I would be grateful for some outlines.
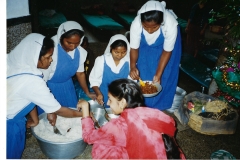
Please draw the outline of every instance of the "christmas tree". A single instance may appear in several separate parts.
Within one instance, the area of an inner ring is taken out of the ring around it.
[[[214,23],[218,19],[222,18],[226,19],[226,24],[224,27],[224,34],[223,39],[220,46],[221,46],[220,51],[225,57],[227,57],[225,61],[221,65],[216,67],[212,72],[214,80],[215,80],[218,86],[218,90],[212,95],[216,97],[223,100],[236,107],[240,107],[240,0],[223,0],[226,5],[217,12],[211,11],[210,14],[212,14],[212,18],[209,19],[209,24]]]

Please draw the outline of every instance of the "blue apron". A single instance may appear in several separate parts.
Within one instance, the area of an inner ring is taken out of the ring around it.
[[[105,56],[104,58],[104,66],[103,73],[102,82],[100,86],[100,90],[103,95],[104,99],[105,106],[108,107],[110,106],[107,105],[108,97],[108,85],[113,81],[117,79],[123,78],[127,78],[129,74],[130,70],[129,72],[129,62],[125,62],[121,69],[120,69],[119,73],[114,73],[111,69],[106,63]]]
[[[145,98],[145,105],[151,108],[156,108],[160,110],[163,110],[171,108],[173,101],[174,96],[176,92],[177,82],[178,84],[179,65],[181,57],[181,50],[182,52],[181,44],[181,40],[180,29],[178,25],[178,32],[176,40],[173,51],[169,61],[165,68],[161,78],[161,82],[162,90],[157,96],[149,98]],[[150,45],[147,44],[145,37],[143,33],[141,33],[141,40],[139,50],[139,54],[137,62],[137,67],[140,73],[140,77],[144,80],[148,80],[152,81],[157,69],[160,58],[162,54],[163,49],[164,37],[162,32],[159,37],[157,39],[154,44]]]
[[[72,79],[72,77],[76,72],[79,66],[80,54],[78,49],[77,48],[75,49],[74,58],[72,59],[70,55],[58,44],[58,58],[57,63],[56,70],[53,76],[50,80],[47,81],[47,85],[57,101],[62,105],[60,106],[76,108],[77,103],[78,101],[74,85]],[[37,107],[38,111],[38,115],[39,115],[44,112],[40,107]]]
[[[7,125],[6,123],[7,129],[6,135],[7,140],[7,144],[6,142],[7,148],[7,159],[20,159],[24,150],[25,146],[26,132],[26,121],[27,121],[25,117],[34,107],[35,105],[34,103],[30,103],[25,107],[12,119],[7,119]],[[19,74],[7,77],[7,79],[8,79],[15,76],[26,74],[32,75],[34,74],[26,73],[23,73]],[[38,75],[33,75],[36,76]],[[39,77],[41,77],[40,75]]]

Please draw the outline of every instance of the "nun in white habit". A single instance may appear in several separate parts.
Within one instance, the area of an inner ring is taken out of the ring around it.
[[[84,35],[84,31],[81,25],[74,21],[69,21],[62,23],[59,27],[56,35],[52,37],[55,43],[54,53],[53,57],[53,61],[47,71],[43,70],[44,78],[47,82],[48,86],[55,97],[62,106],[71,107],[75,107],[78,101],[78,97],[77,97],[75,88],[73,83],[72,78],[75,74],[79,83],[86,95],[92,99],[95,99],[95,94],[89,92],[86,80],[84,69],[84,63],[86,59],[87,55],[87,51],[83,49],[80,45],[83,39]],[[40,115],[43,111],[38,106],[38,112]]]
[[[96,58],[95,63],[92,69],[89,77],[90,85],[93,89],[96,94],[96,100],[97,100],[99,104],[107,104],[108,96],[108,84],[109,84],[114,80],[121,78],[128,78],[129,72],[130,71],[129,64],[130,57],[129,56],[130,49],[128,40],[127,39],[124,35],[118,34],[113,36],[112,36],[105,50],[104,54]]]
[[[148,80],[152,81],[156,83],[160,83],[162,87],[162,91],[156,96],[151,98],[145,98],[145,103],[148,107],[155,108],[162,110],[166,109],[171,108],[174,96],[176,91],[179,71],[179,66],[181,55],[181,41],[180,28],[176,19],[177,17],[172,10],[165,9],[166,5],[165,1],[160,2],[153,0],[149,0],[139,10],[137,15],[131,25],[130,30],[130,69],[131,67],[130,75],[133,80],[138,80],[140,76],[142,80]]]
[[[42,73],[39,68],[45,69],[49,67],[49,66],[52,61],[52,57],[54,44],[49,38],[50,44],[45,42],[44,36],[36,33],[31,33],[22,40],[7,56],[7,115],[6,119],[7,123],[7,144],[7,159],[20,159],[24,150],[26,134],[26,119],[25,117],[34,107],[36,105],[40,106],[46,113],[54,113],[58,115],[72,117],[72,115],[78,116],[78,117],[82,116],[82,113],[77,111],[62,107],[61,106],[50,91],[42,77]],[[52,125],[56,125],[55,124],[56,119],[49,119]]]

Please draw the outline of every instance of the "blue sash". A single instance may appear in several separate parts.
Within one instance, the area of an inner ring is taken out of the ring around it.
[[[31,103],[26,106],[12,119],[7,119],[7,125],[6,123],[7,129],[6,136],[7,140],[7,144],[6,142],[7,148],[7,159],[20,159],[24,150],[25,146],[26,132],[26,120],[25,116],[33,109],[35,105],[34,103]],[[7,77],[7,79],[20,75],[24,75],[25,74],[37,76],[42,77],[42,76],[29,73],[20,73],[22,74],[18,74]]]
[[[179,69],[179,65],[181,57],[182,48],[181,47],[181,40],[180,29],[178,26],[178,33],[172,54],[169,61],[164,70],[161,80],[162,90],[157,96],[149,98],[145,98],[145,103],[148,107],[155,108],[160,109],[158,110],[163,110],[171,108],[176,90],[178,79]],[[150,45],[148,45],[148,44],[143,33],[141,33],[141,40],[139,50],[139,55],[137,63],[137,67],[140,73],[140,77],[144,80],[148,80],[152,81],[157,69],[160,58],[162,54],[163,49],[164,37],[162,32],[159,37],[157,39],[154,44]]]
[[[111,69],[106,63],[105,56],[104,59],[104,66],[103,73],[102,82],[100,86],[100,90],[103,95],[104,99],[104,102],[107,108],[108,107],[110,106],[107,106],[108,96],[108,85],[113,81],[117,79],[123,78],[127,78],[129,74],[130,70],[129,72],[129,63],[127,62],[126,61],[120,70],[119,73],[114,73]]]
[[[70,55],[58,44],[58,57],[57,64],[55,72],[53,76],[50,80],[47,81],[47,85],[57,101],[61,104],[61,106],[76,108],[76,106],[78,101],[76,91],[72,80],[72,76],[74,76],[79,66],[80,54],[79,50],[77,48],[75,49],[74,58],[72,59]],[[37,107],[38,112],[38,116],[44,112],[40,107]]]

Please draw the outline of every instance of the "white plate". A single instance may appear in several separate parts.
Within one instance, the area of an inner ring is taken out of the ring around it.
[[[143,94],[144,97],[153,97],[160,93],[161,89],[162,91],[162,86],[158,83],[154,83],[154,84],[157,88],[157,92],[152,94]],[[144,83],[149,82],[151,85],[152,83],[152,81],[143,81]],[[140,85],[139,81],[138,84]]]

